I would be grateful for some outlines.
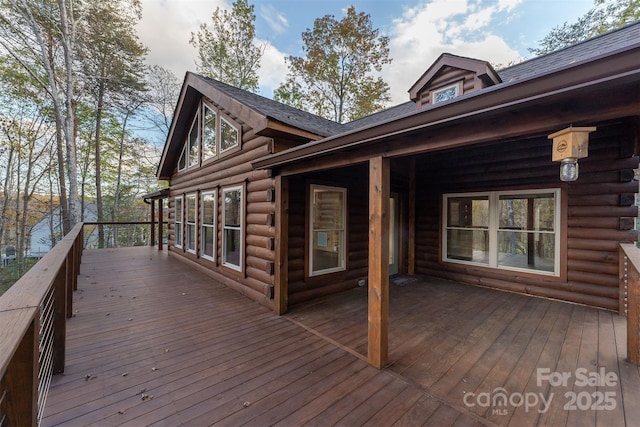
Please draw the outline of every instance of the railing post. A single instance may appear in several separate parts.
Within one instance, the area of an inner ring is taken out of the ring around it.
[[[54,323],[54,339],[53,343],[54,347],[53,356],[53,374],[64,373],[66,351],[66,320],[69,315],[69,311],[66,304],[70,304],[72,290],[67,286],[68,276],[69,254],[61,265],[54,281],[54,308],[55,312]]]
[[[628,362],[636,365],[640,365],[640,265],[640,249],[631,244],[621,245],[620,256],[620,314],[626,316],[627,320],[627,358]]]
[[[163,220],[164,222],[163,213],[163,199],[161,198],[159,199],[158,200],[158,249],[161,250],[163,249]]]
[[[155,201],[151,199],[150,208],[150,223],[151,221],[150,228],[150,246],[154,246],[155,244],[155,230],[156,232],[155,225]]]
[[[38,385],[39,319],[38,310],[32,307],[32,320],[9,364],[3,380],[7,393],[6,400],[6,425],[25,426],[38,426]]]

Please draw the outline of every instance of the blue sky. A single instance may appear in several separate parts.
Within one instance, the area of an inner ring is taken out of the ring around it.
[[[301,33],[313,25],[314,19],[330,14],[340,20],[348,6],[353,4],[358,12],[370,13],[374,27],[390,38],[390,56],[394,61],[383,70],[383,76],[391,87],[392,105],[408,100],[407,90],[442,52],[447,52],[489,61],[495,64],[505,64],[532,56],[527,49],[535,46],[554,26],[573,21],[593,7],[593,0],[335,0],[248,0],[255,6],[257,38],[268,45],[260,69],[260,93],[269,98],[288,72],[284,60],[287,55],[301,55]],[[196,32],[201,22],[210,22],[210,16],[217,6],[229,9],[231,1],[217,0],[142,0],[143,18],[138,28],[141,40],[150,50],[147,61],[169,69],[181,80],[186,71],[195,71],[196,50],[187,43],[192,32]]]

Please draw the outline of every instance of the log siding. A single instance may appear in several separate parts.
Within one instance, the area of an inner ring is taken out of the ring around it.
[[[637,208],[628,194],[638,192],[638,183],[632,180],[632,173],[620,174],[619,169],[633,169],[638,167],[638,158],[631,155],[634,142],[633,129],[622,124],[602,126],[591,137],[588,157],[579,161],[580,176],[577,182],[563,184],[562,199],[564,206],[561,222],[561,269],[564,273],[559,278],[442,262],[440,216],[442,193],[454,192],[538,188],[550,188],[558,185],[558,164],[550,162],[551,142],[542,136],[514,141],[504,145],[492,145],[438,153],[418,159],[416,168],[423,172],[417,175],[416,240],[416,272],[482,286],[581,303],[611,310],[618,309],[618,242],[637,240],[637,231],[633,229],[633,221],[626,220],[637,216]]]

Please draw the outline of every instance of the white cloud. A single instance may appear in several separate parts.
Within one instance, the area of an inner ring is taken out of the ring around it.
[[[260,15],[267,23],[272,30],[277,33],[280,34],[285,32],[289,26],[289,24],[285,16],[277,10],[271,5],[262,5],[260,8]]]
[[[408,89],[443,52],[504,64],[519,58],[518,52],[509,46],[505,40],[491,32],[491,25],[497,17],[498,13],[511,11],[521,0],[501,0],[498,4],[486,5],[479,1],[467,0],[454,1],[448,0],[434,0],[406,10],[401,18],[394,20],[390,32],[390,57],[394,60],[384,71],[384,77],[391,87],[392,104],[408,101]]]
[[[260,63],[261,65],[258,71],[259,76],[260,92],[264,97],[273,98],[273,90],[277,88],[285,79],[288,70],[285,61],[287,54],[280,51],[270,43],[265,41],[259,41],[259,43],[266,43],[265,51]]]
[[[149,48],[147,63],[161,66],[170,70],[181,80],[187,71],[195,71],[195,60],[198,51],[188,43],[192,32],[197,32],[201,23],[209,22],[212,14],[216,7],[229,8],[228,4],[223,0],[142,0],[142,19],[137,26],[138,34],[142,43]]]

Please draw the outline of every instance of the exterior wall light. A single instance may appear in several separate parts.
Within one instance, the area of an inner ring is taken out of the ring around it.
[[[560,177],[561,181],[573,181],[577,180],[579,174],[578,163],[578,159],[583,158],[588,156],[588,145],[589,133],[595,131],[597,127],[570,127],[554,133],[547,136],[549,139],[553,139],[552,161],[560,161]]]

